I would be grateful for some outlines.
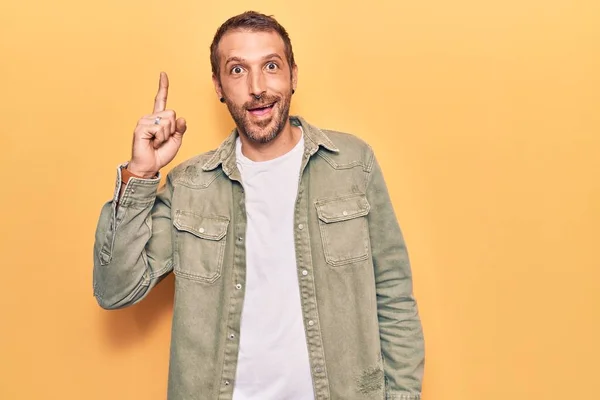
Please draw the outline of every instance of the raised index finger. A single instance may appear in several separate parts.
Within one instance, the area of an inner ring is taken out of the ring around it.
[[[161,72],[160,75],[159,86],[157,94],[155,98],[154,109],[154,113],[160,112],[165,110],[167,101],[169,83],[167,74],[165,72]]]

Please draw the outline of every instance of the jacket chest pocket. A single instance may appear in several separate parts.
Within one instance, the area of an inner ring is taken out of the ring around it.
[[[203,216],[190,211],[176,210],[174,218],[174,226],[176,230],[175,242],[176,246],[174,257],[174,273],[179,276],[201,282],[213,283],[221,276],[226,243],[226,235],[229,223],[229,218],[222,216]]]
[[[368,225],[366,217],[369,212],[370,206],[364,194],[356,194],[339,198],[320,200],[316,202],[316,207],[325,259],[328,264],[335,267],[366,260],[369,254],[369,240]]]

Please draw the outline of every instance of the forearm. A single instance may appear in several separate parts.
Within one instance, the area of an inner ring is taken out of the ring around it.
[[[402,277],[394,276],[385,277],[386,273],[379,273],[377,286],[378,300],[378,311],[381,347],[384,363],[388,396],[393,399],[418,399],[421,392],[424,366],[424,342],[423,333],[416,302],[409,288],[412,287],[409,276]]]
[[[412,273],[407,250],[380,168],[375,159],[373,159],[367,189],[367,195],[371,208],[368,216],[370,229],[373,262],[375,271],[378,314],[382,355],[384,359],[384,371],[386,379],[386,399],[416,400],[420,398],[424,366],[424,343],[422,327],[413,293]]]
[[[100,306],[107,309],[122,308],[136,303],[146,296],[149,291],[171,269],[170,220],[169,196],[165,188],[157,195],[159,179],[133,179],[126,185],[122,185],[119,173],[114,199],[103,206],[97,226],[94,247],[94,294]]]
[[[381,347],[384,363],[388,394],[391,399],[418,399],[421,392],[424,366],[424,341],[422,327],[412,289],[412,278],[406,250],[400,233],[392,231],[396,239],[388,239],[388,248],[384,251],[385,244],[380,245],[381,253],[388,253],[387,257],[380,254],[376,263],[376,282],[377,300]]]

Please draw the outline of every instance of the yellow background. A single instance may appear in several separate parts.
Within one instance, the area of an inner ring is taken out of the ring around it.
[[[116,165],[129,157],[132,131],[138,118],[151,112],[159,71],[168,71],[171,83],[169,106],[188,119],[188,132],[175,163],[218,145],[233,126],[228,114],[213,92],[207,48],[218,25],[232,15],[251,8],[274,15],[289,29],[299,66],[299,84],[292,111],[323,127],[350,131],[372,143],[380,159],[409,247],[427,347],[424,400],[597,399],[600,350],[600,280],[598,248],[600,217],[600,4],[597,0],[419,1],[248,1],[66,0],[55,2],[3,0],[0,9],[0,169],[3,175],[0,214],[0,399],[165,399],[173,283],[170,277],[143,303],[124,311],[101,311],[92,296],[92,247],[95,226],[101,205],[112,196]]]

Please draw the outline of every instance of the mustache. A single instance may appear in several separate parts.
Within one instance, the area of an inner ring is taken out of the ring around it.
[[[244,108],[248,110],[251,109],[261,108],[274,103],[280,100],[279,96],[271,95],[265,95],[259,100],[254,100],[247,102],[244,104]]]

